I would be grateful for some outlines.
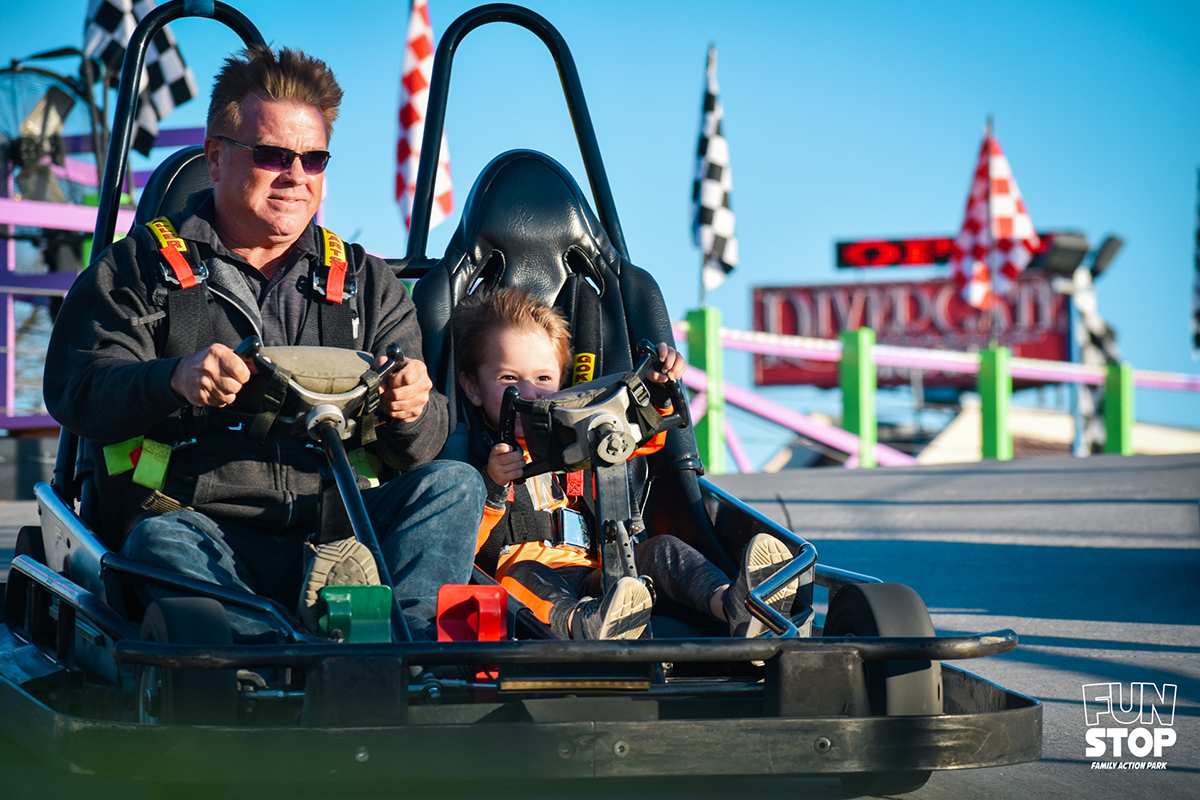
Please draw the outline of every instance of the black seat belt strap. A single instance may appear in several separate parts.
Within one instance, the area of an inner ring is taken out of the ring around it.
[[[208,275],[207,267],[201,262],[194,246],[189,248],[166,217],[159,217],[146,224],[159,247],[161,276],[168,289],[167,300],[167,340],[164,356],[169,357],[189,356],[212,344],[216,338],[209,313],[206,283]]]
[[[358,288],[355,275],[349,272],[349,259],[346,246],[335,234],[318,226],[316,235],[321,255],[311,264],[308,279],[310,288],[308,309],[298,344],[305,346],[322,346],[352,349],[356,347],[355,325],[357,310],[354,300]]]
[[[248,432],[249,436],[258,441],[264,440],[275,422],[288,390],[291,372],[277,365],[272,372],[266,387],[259,411],[250,425]]]

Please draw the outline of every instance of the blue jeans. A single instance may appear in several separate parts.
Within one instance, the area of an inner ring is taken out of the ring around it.
[[[409,627],[416,639],[433,639],[437,590],[443,585],[469,582],[485,495],[484,484],[477,470],[464,462],[434,461],[402,474],[387,483],[362,493],[364,504],[372,522]],[[304,545],[312,530],[296,529],[276,534],[210,518],[195,511],[176,511],[147,519],[133,529],[120,552],[130,560],[276,600],[289,610],[296,609],[304,577]],[[270,635],[274,626],[253,614],[229,607],[230,617],[236,638],[248,641]],[[146,601],[178,593],[151,583],[145,587]]]

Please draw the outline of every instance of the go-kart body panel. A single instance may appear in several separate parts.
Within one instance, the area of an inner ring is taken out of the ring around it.
[[[211,782],[217,768],[222,782],[362,781],[415,782],[446,780],[452,762],[454,780],[543,780],[687,776],[824,775],[984,767],[1034,760],[1040,756],[1042,708],[1038,702],[943,663],[944,714],[934,716],[872,717],[863,699],[862,665],[880,659],[971,657],[1003,652],[1016,644],[1011,631],[967,637],[853,639],[791,636],[756,639],[669,639],[620,642],[509,641],[357,645],[295,638],[284,644],[214,648],[141,642],[133,626],[87,590],[24,556],[15,558],[0,638],[0,734],[20,743],[49,766],[78,773],[180,783]],[[241,723],[237,727],[139,724],[130,709],[136,665],[306,671],[306,686],[241,697]],[[705,496],[723,538],[737,541],[756,529],[774,532],[798,547],[813,547],[704,481]],[[443,665],[490,666],[495,680],[413,677],[412,664],[434,671]],[[816,582],[831,589],[872,579],[822,565],[816,568]],[[39,640],[21,622],[42,615]],[[112,576],[129,565],[108,553]],[[659,681],[654,672],[665,663],[674,668]],[[287,759],[262,758],[268,752],[287,753]],[[287,707],[289,714],[261,709]],[[450,754],[472,752],[466,761]]]
[[[572,697],[486,701],[476,703],[409,706],[404,724],[357,726],[344,725],[215,727],[138,724],[73,715],[52,709],[10,680],[13,638],[0,629],[0,729],[51,767],[82,774],[179,783],[240,782],[384,781],[401,783],[445,780],[452,762],[454,780],[551,780],[608,777],[819,775],[865,772],[953,769],[1020,763],[1041,757],[1041,704],[956,668],[943,665],[946,714],[921,717],[765,716],[763,691],[731,694],[717,686],[696,687],[693,699],[653,691],[588,698]],[[823,692],[842,679],[830,669],[804,678],[811,689]],[[264,758],[270,753],[286,754],[287,758]],[[719,697],[705,700],[705,690]],[[694,714],[696,718],[663,718]]]

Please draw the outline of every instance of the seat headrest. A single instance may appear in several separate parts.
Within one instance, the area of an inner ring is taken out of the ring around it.
[[[479,279],[493,286],[520,286],[548,304],[554,303],[569,273],[580,274],[589,279],[603,296],[606,282],[620,272],[620,260],[575,180],[560,164],[542,153],[519,149],[499,155],[482,171],[464,206],[461,223],[450,242],[441,263],[453,266],[459,297]]]
[[[635,345],[642,340],[675,344],[671,323],[660,289],[650,274],[619,256],[580,189],[566,169],[545,154],[517,149],[498,156],[486,167],[474,185],[464,207],[461,220],[443,256],[414,286],[413,293],[423,337],[423,355],[437,387],[449,400],[452,409],[458,408],[458,372],[454,357],[453,330],[448,326],[455,306],[473,291],[502,287],[523,289],[547,305],[560,307],[571,326],[576,350],[595,354],[602,375],[632,369]],[[695,439],[690,429],[670,431],[665,449],[649,457],[652,463],[697,463]],[[598,312],[588,319],[576,301],[599,294]],[[451,432],[458,415],[451,414]]]
[[[142,225],[158,217],[179,212],[185,208],[188,197],[195,192],[213,188],[202,147],[198,145],[180,149],[168,157],[156,167],[141,194],[135,215],[135,224]]]

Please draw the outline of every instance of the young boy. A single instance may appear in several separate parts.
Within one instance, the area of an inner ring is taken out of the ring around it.
[[[764,533],[754,536],[744,553],[742,569],[735,583],[688,544],[671,535],[651,536],[633,547],[639,579],[623,577],[598,598],[602,584],[598,560],[584,547],[552,541],[551,514],[570,502],[544,480],[513,486],[526,464],[526,452],[498,441],[498,421],[503,395],[508,386],[518,386],[522,399],[533,400],[559,391],[572,369],[569,328],[558,312],[519,290],[502,289],[470,296],[459,305],[452,320],[460,385],[468,401],[481,412],[482,423],[471,426],[471,460],[483,474],[489,497],[479,532],[477,552],[487,543],[496,525],[509,525],[494,576],[559,636],[578,639],[639,638],[650,619],[654,598],[645,580],[674,601],[728,623],[732,636],[757,636],[765,628],[744,606],[748,591],[772,575],[792,555],[781,541]],[[656,348],[664,370],[648,375],[657,384],[681,378],[686,365],[680,354],[663,342]],[[768,600],[783,615],[788,616],[798,583],[794,581]],[[519,416],[515,435],[524,441]]]

